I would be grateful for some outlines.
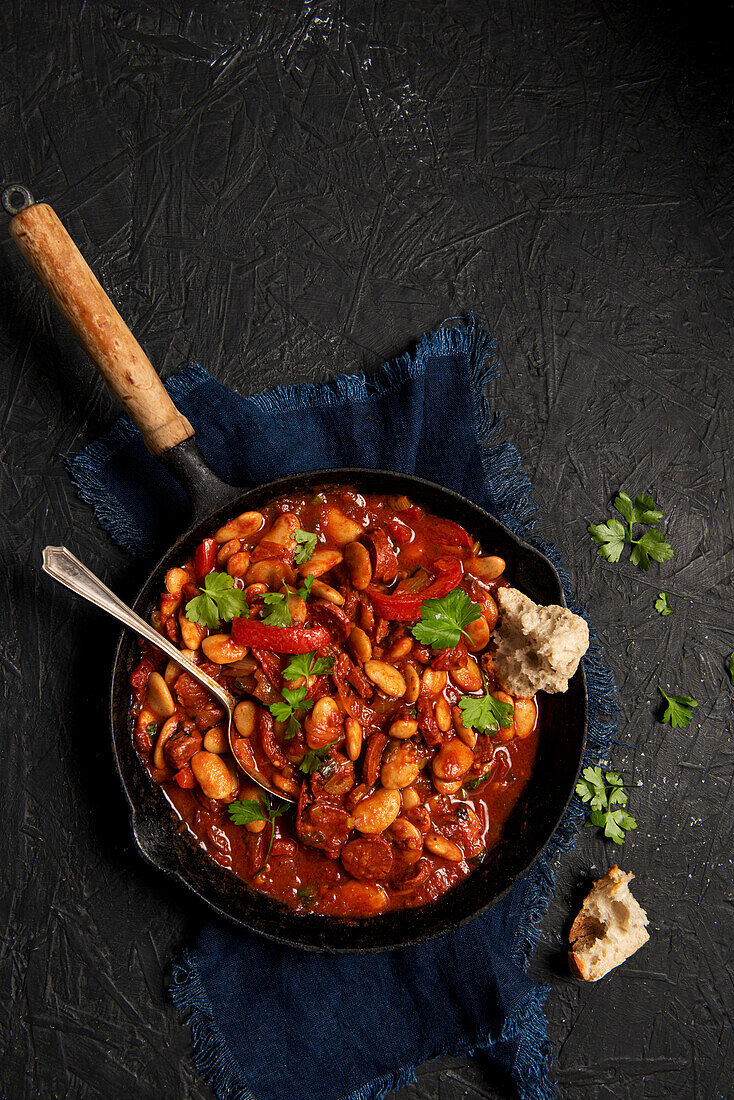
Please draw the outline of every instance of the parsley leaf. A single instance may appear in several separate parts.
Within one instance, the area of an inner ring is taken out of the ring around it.
[[[429,645],[435,649],[451,648],[457,645],[468,624],[478,619],[481,614],[481,606],[472,602],[464,589],[458,587],[442,598],[424,600],[421,606],[421,618],[411,629],[415,637],[421,642]]]
[[[626,543],[631,543],[630,561],[645,571],[649,570],[651,560],[661,562],[673,558],[673,551],[663,533],[652,526],[663,519],[663,515],[652,498],[640,492],[633,503],[629,496],[622,490],[613,501],[614,506],[627,522],[627,527],[616,518],[612,518],[603,524],[591,524],[587,528],[594,541],[599,544],[598,555],[609,562],[619,562]],[[637,524],[649,527],[639,538],[634,537],[632,527]]]
[[[657,506],[652,498],[641,493],[636,498],[634,506],[629,496],[625,492],[621,491],[613,502],[614,507],[620,512],[630,525],[636,523],[651,525],[658,523],[663,517],[662,511],[658,510]]]
[[[463,720],[465,725],[476,730],[481,733],[497,733],[500,727],[507,729],[512,725],[513,705],[501,702],[490,695],[483,673],[482,678],[485,688],[485,693],[482,697],[464,696],[459,700],[459,706],[463,714]]]
[[[623,524],[615,519],[611,519],[605,524],[592,524],[587,528],[595,542],[601,544],[597,552],[599,556],[608,561],[614,563],[619,562],[625,543],[625,529]]]
[[[308,749],[298,767],[304,774],[311,775],[320,770],[325,761],[327,755],[330,748],[337,743],[338,738],[333,740],[321,748],[317,749]]]
[[[329,658],[317,657],[315,650],[313,652],[294,656],[284,670],[283,675],[286,680],[294,681],[302,677],[308,679],[314,676],[330,673],[333,668],[333,661]]]
[[[659,690],[667,701],[667,706],[664,712],[662,722],[671,724],[672,728],[684,728],[689,726],[692,718],[692,709],[698,706],[698,702],[690,696],[668,696],[659,685]]]
[[[587,827],[597,826],[604,829],[604,833],[607,838],[620,845],[625,842],[625,831],[637,829],[637,822],[625,808],[628,800],[621,774],[617,772],[610,771],[603,775],[600,767],[585,767],[575,789],[585,803],[589,803],[590,812]]]
[[[215,630],[220,624],[220,620],[228,622],[237,616],[247,616],[249,611],[243,590],[234,587],[234,579],[229,574],[212,571],[204,579],[202,592],[186,604],[185,612],[186,618],[193,622],[197,622]]]
[[[295,551],[294,558],[295,563],[299,565],[308,562],[311,558],[315,550],[317,542],[317,535],[299,528],[294,531],[291,537],[297,544]]]
[[[271,625],[281,627],[286,627],[292,625],[293,620],[288,603],[288,593],[269,593],[264,596],[263,601],[267,609],[266,614],[262,617],[262,622],[267,625]]]
[[[660,592],[655,602],[654,607],[656,611],[664,617],[672,613],[673,611],[673,607],[669,597],[666,593]]]
[[[308,574],[304,579],[303,585],[297,590],[297,594],[305,603],[310,597],[312,588],[315,578],[314,574]]]
[[[261,867],[255,874],[260,874],[267,862],[274,839],[275,825],[275,818],[285,813],[289,808],[286,802],[276,804],[272,803],[268,792],[262,790],[257,799],[245,799],[233,802],[228,805],[228,813],[234,824],[243,825],[256,821],[262,820],[270,824],[270,840]]]
[[[729,655],[728,662],[728,669],[730,677],[732,684],[734,684],[734,651]]]
[[[649,570],[651,559],[657,562],[661,562],[671,559],[674,555],[670,544],[666,542],[662,532],[651,528],[646,531],[633,547],[630,557],[631,564],[638,565],[645,571]]]
[[[293,689],[283,688],[281,693],[283,697],[282,701],[278,701],[270,704],[269,709],[274,718],[288,723],[284,732],[284,737],[290,741],[300,729],[300,720],[295,711],[303,712],[314,706],[313,700],[306,698],[308,689],[305,684],[301,687]]]

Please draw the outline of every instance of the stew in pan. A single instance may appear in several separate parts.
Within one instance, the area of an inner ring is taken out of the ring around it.
[[[402,496],[363,495],[348,486],[329,486],[279,498],[261,510],[236,516],[202,541],[192,558],[169,571],[152,623],[181,650],[181,664],[173,663],[142,641],[142,658],[130,677],[134,744],[154,783],[160,784],[182,821],[214,860],[256,888],[297,911],[351,918],[430,903],[475,869],[501,838],[504,824],[532,772],[540,729],[536,699],[514,698],[499,689],[493,668],[492,632],[499,618],[494,593],[506,584],[504,559],[484,550],[460,525],[433,515]],[[200,665],[236,698],[234,751],[295,803],[278,802],[242,774],[231,754],[222,707],[186,671],[187,662]]]

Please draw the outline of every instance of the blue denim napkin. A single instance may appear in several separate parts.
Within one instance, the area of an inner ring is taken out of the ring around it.
[[[172,1000],[188,1014],[193,1034],[195,1063],[221,1100],[370,1100],[413,1081],[415,1067],[430,1058],[484,1051],[510,1076],[521,1100],[546,1100],[555,1094],[549,1078],[550,1054],[542,1006],[549,990],[531,981],[524,971],[553,888],[552,861],[571,845],[584,813],[576,797],[553,839],[531,869],[491,911],[460,930],[420,947],[367,956],[328,956],[284,948],[222,922],[209,922],[173,965]],[[320,386],[300,385],[245,398],[220,385],[196,365],[168,380],[169,393],[192,423],[205,458],[225,481],[245,486],[306,469],[343,465],[378,467],[421,475],[467,495],[542,549],[560,567],[559,552],[528,535],[536,516],[518,452],[509,444],[490,446],[494,416],[483,391],[497,372],[494,341],[475,319],[424,335],[415,350],[371,376],[342,377]],[[170,544],[172,533],[186,525],[187,507],[185,495],[145,449],[136,430],[125,417],[103,438],[66,461],[81,496],[93,506],[99,521],[122,546],[134,554],[151,554]],[[585,659],[589,693],[588,763],[597,763],[607,752],[617,719],[613,682],[594,643]],[[568,597],[570,583],[560,569]]]

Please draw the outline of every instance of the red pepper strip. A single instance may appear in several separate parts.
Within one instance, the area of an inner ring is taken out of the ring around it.
[[[244,618],[234,618],[232,624],[232,636],[239,644],[278,653],[294,654],[309,653],[329,644],[331,639],[328,630],[321,626],[309,628],[295,627],[279,627]]]
[[[419,617],[421,604],[428,599],[444,598],[460,583],[464,571],[462,561],[452,558],[438,558],[432,565],[438,575],[434,581],[418,593],[388,594],[368,586],[367,593],[372,598],[373,607],[379,616],[392,621],[411,622]]]
[[[208,575],[214,568],[219,547],[215,539],[206,537],[196,549],[194,557],[196,572],[202,578]]]
[[[397,518],[393,518],[386,522],[385,527],[394,541],[401,545],[408,543],[415,537],[414,531],[407,525]]]
[[[176,773],[173,777],[179,786],[184,789],[193,789],[196,785],[196,781],[192,769],[187,763],[181,770]]]
[[[414,506],[400,512],[400,519],[409,523],[413,526],[417,533],[423,532],[429,540],[437,544],[470,548],[473,546],[473,540],[465,529],[453,521],[440,518],[427,516]]]

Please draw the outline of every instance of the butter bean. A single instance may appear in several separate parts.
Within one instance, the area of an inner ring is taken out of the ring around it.
[[[362,543],[354,541],[344,547],[344,560],[350,575],[351,583],[356,590],[363,591],[369,586],[372,578],[372,568],[368,550]]]
[[[233,715],[234,723],[239,736],[245,738],[251,738],[255,731],[257,713],[257,706],[252,700],[243,700],[236,705]]]
[[[381,833],[393,823],[400,812],[401,806],[401,799],[399,791],[381,788],[357,804],[353,812],[354,827],[360,832],[366,835],[376,835]]]
[[[366,662],[364,666],[365,673],[370,681],[387,695],[396,698],[402,697],[406,690],[406,682],[398,670],[386,662],[372,659]]]
[[[206,797],[217,800],[230,802],[234,799],[237,787],[237,782],[221,756],[201,749],[191,758],[190,765],[197,781]]]
[[[535,727],[537,716],[537,707],[534,698],[515,698],[514,703],[514,723],[516,735],[523,739],[530,735]]]
[[[347,717],[345,721],[345,741],[348,758],[353,761],[357,760],[361,752],[363,741],[363,732],[361,724],[355,719],[351,717]]]
[[[383,754],[381,768],[381,782],[384,788],[395,790],[410,786],[418,777],[420,770],[420,760],[414,744],[411,740],[401,742],[391,742]]]
[[[226,523],[215,533],[214,538],[219,544],[223,544],[235,538],[244,540],[249,539],[263,527],[264,519],[262,513],[255,511],[249,511],[243,513]]]
[[[229,634],[212,634],[202,641],[201,647],[206,657],[212,662],[220,665],[237,663],[247,655],[247,648],[236,643]]]
[[[152,672],[147,682],[147,705],[159,719],[169,718],[175,712],[175,704],[170,691],[163,677],[157,672]]]
[[[372,655],[372,645],[368,635],[360,627],[356,626],[352,628],[349,639],[349,646],[356,660],[363,663],[371,659]]]
[[[424,839],[424,844],[427,850],[433,854],[451,862],[461,862],[463,859],[463,854],[460,848],[453,842],[433,832],[429,832]]]

